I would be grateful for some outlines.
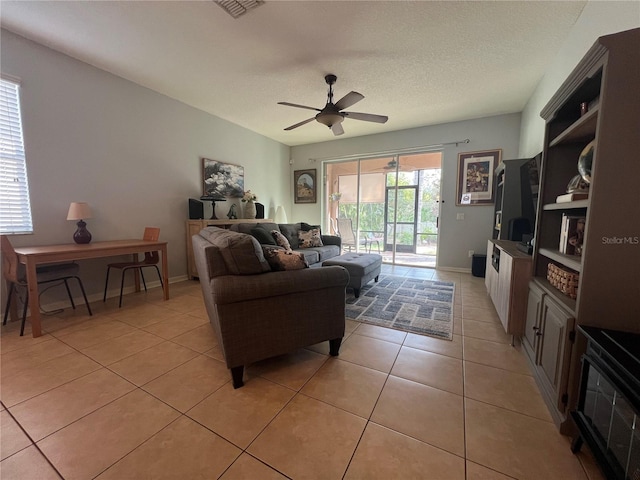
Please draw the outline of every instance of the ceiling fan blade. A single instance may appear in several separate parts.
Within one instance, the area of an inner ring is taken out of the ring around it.
[[[292,107],[307,109],[317,111],[321,111],[320,109],[313,107],[306,106],[287,102],[278,102],[279,105],[291,106]]]
[[[290,130],[291,130],[315,120],[315,117],[313,117],[288,127],[283,130],[289,131]]]
[[[344,134],[344,131],[341,123],[335,123],[331,128],[331,129],[335,136],[338,136]]]
[[[337,102],[334,106],[339,110],[347,108],[364,99],[364,95],[354,91],[352,91],[346,95]]]
[[[388,119],[388,116],[378,115],[365,113],[351,112],[342,112],[346,118],[350,118],[352,119],[372,122],[381,123],[386,123]]]

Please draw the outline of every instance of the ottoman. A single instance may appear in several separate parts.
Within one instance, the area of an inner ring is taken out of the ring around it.
[[[355,297],[358,298],[360,293],[361,288],[374,278],[377,283],[381,268],[382,256],[377,254],[355,253],[347,253],[324,261],[321,266],[339,266],[343,267],[348,271],[350,278],[349,282],[347,286],[353,288]]]

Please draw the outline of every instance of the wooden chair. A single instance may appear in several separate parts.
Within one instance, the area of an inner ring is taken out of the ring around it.
[[[25,326],[29,295],[25,268],[23,264],[19,263],[17,255],[7,236],[2,235],[1,240],[2,266],[3,276],[9,285],[9,289],[6,306],[4,314],[3,325],[6,325],[12,299],[16,287],[24,287],[26,291],[26,296],[23,309],[20,336],[23,336]],[[37,283],[40,284],[63,281],[66,289],[73,309],[76,308],[68,283],[68,279],[75,278],[78,282],[90,317],[92,313],[81,279],[78,275],[79,271],[79,265],[75,263],[66,263],[41,266],[36,268],[37,278]]]
[[[162,287],[164,287],[161,274],[157,265],[159,262],[159,251],[153,251],[151,252],[145,252],[144,260],[140,261],[135,261],[115,263],[108,264],[103,299],[105,303],[106,299],[110,270],[112,268],[119,269],[122,271],[121,276],[121,284],[119,302],[119,308],[122,304],[122,300],[125,272],[132,269],[139,271],[144,285],[145,291],[147,291],[146,283],[142,269],[150,267],[155,268],[159,278]],[[146,227],[143,236],[143,240],[152,241],[157,241],[160,233],[160,229],[155,227]]]

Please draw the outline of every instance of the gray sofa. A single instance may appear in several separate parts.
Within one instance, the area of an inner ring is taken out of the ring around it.
[[[271,230],[277,230],[285,236],[291,245],[292,250],[303,254],[308,263],[312,267],[317,267],[321,266],[323,261],[340,255],[341,247],[341,237],[330,235],[321,235],[323,246],[317,247],[299,248],[298,231],[302,230],[307,231],[316,227],[303,222],[290,224],[285,224],[248,222],[231,225],[230,230],[251,235],[257,238],[261,244],[275,245],[275,241],[268,243],[264,243],[260,241],[262,237],[256,229],[264,231],[270,234]]]
[[[207,311],[227,365],[231,372],[234,388],[242,387],[244,366],[260,360],[286,353],[324,341],[330,341],[330,355],[337,356],[345,329],[345,289],[350,277],[346,269],[339,267],[308,268],[284,271],[271,271],[260,244],[253,236],[208,226],[192,238],[194,255]]]

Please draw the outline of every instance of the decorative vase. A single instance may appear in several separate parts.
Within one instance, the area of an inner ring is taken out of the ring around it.
[[[247,201],[244,208],[244,217],[247,219],[255,219],[256,215],[256,207],[254,202],[252,201]]]

